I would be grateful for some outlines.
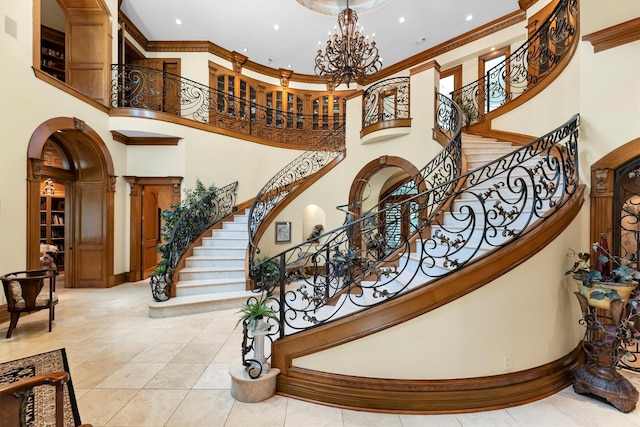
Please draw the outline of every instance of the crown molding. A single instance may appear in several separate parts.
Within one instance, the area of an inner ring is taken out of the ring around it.
[[[587,41],[591,43],[595,53],[619,46],[625,44],[640,40],[640,18],[636,18],[607,28],[602,30],[585,35],[582,38],[583,41]]]
[[[526,20],[526,11],[518,10],[513,12],[470,31],[383,69],[377,73],[367,78],[365,84],[385,78],[404,70],[409,69],[433,58]],[[207,52],[233,63],[234,59],[234,52],[228,50],[209,41],[148,41],[144,36],[127,17],[124,13],[120,12],[119,17],[125,24],[126,31],[148,52]],[[259,64],[248,59],[243,63],[242,68],[276,79],[280,79],[282,75],[280,70]],[[294,82],[317,84],[325,84],[324,79],[319,76],[292,72],[289,81]],[[525,2],[533,4],[536,0],[529,0]]]

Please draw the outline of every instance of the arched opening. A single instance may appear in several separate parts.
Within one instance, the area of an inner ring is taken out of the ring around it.
[[[412,181],[412,177],[418,177],[419,171],[413,164],[403,158],[392,156],[383,156],[370,162],[361,169],[354,179],[350,189],[348,210],[353,219],[357,219],[365,212],[370,211],[384,199],[387,203],[396,205],[404,199],[425,190],[423,180]],[[396,217],[407,213],[390,209],[378,224],[364,224],[375,228],[374,232],[386,237],[393,236],[396,241],[400,235],[408,237],[412,231],[410,228],[398,230],[387,227],[387,222],[391,224],[400,224]],[[410,213],[417,219],[418,211]],[[394,242],[388,241],[389,247],[394,247]],[[362,242],[356,241],[355,244],[360,245]]]
[[[64,202],[62,206],[58,203],[53,210],[63,217],[64,231],[57,231],[57,236],[63,233],[64,246],[62,251],[66,287],[109,287],[114,285],[113,262],[113,232],[115,177],[111,156],[99,135],[82,121],[76,118],[61,117],[48,120],[36,128],[29,142],[27,156],[27,268],[38,268],[41,239],[41,204],[43,193],[43,181],[47,178],[64,186]],[[55,151],[61,160],[56,164],[55,156],[50,154]]]

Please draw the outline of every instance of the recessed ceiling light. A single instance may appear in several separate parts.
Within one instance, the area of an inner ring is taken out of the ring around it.
[[[490,51],[491,49],[491,51],[495,51],[495,47],[491,47]]]
[[[245,53],[248,52],[248,48],[244,47],[246,48],[243,48],[243,50]]]
[[[403,23],[405,22],[405,18],[404,17],[400,17],[398,21],[399,23]]]
[[[181,19],[177,18],[175,21],[176,24],[178,25],[182,25],[182,23]]]
[[[288,63],[287,68],[291,69],[291,64],[289,64]]]
[[[280,28],[278,24],[275,24],[274,26],[274,30],[279,30]]]
[[[466,21],[469,21],[473,19],[473,16],[470,14],[466,16]]]

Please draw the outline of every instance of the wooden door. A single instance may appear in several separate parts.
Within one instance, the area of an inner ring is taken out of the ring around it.
[[[157,245],[159,241],[159,219],[158,214],[159,210],[158,203],[158,192],[156,189],[145,187],[143,191],[142,222],[142,252],[141,256],[142,262],[142,278],[149,277],[157,265],[158,261]]]

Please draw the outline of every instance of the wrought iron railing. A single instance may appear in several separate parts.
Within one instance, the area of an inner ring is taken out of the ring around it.
[[[162,70],[130,64],[114,65],[112,67],[112,108],[137,108],[163,112],[214,126],[244,136],[249,135],[270,141],[300,145],[314,146],[328,131],[340,128],[343,124],[345,117],[337,115],[310,115],[295,111],[288,111],[259,104],[253,99],[237,97],[219,90]]]
[[[256,240],[256,235],[265,221],[278,205],[285,202],[288,195],[297,188],[309,180],[319,171],[345,152],[345,145],[344,126],[340,128],[331,132],[326,132],[324,137],[316,145],[299,156],[288,164],[266,183],[255,198],[250,209],[248,226],[249,238],[249,244],[248,263],[251,270],[254,265],[255,258],[259,251]]]
[[[353,312],[378,304],[452,273],[456,270],[477,261],[487,252],[504,246],[543,222],[561,208],[579,186],[577,147],[579,120],[577,115],[552,132],[482,167],[375,212],[370,212],[353,222],[319,236],[320,243],[311,247],[307,244],[298,245],[274,257],[281,267],[280,282],[266,292],[279,316],[270,332],[272,340],[329,322]],[[450,202],[441,210],[443,187],[456,189]],[[297,267],[304,260],[304,268]]]
[[[460,131],[462,123],[462,113],[459,107],[448,97],[438,92],[435,95],[436,102],[435,115],[435,130],[446,137],[450,139],[454,137]]]
[[[176,266],[179,260],[191,243],[217,222],[221,220],[232,213],[235,205],[238,181],[208,193],[182,214],[176,222],[169,238],[165,244],[160,247],[159,251],[162,255],[162,260],[151,276],[150,281],[153,299],[160,302],[170,299],[171,287]]]
[[[461,107],[466,125],[483,121],[486,114],[512,101],[538,84],[561,62],[563,58],[572,52],[571,45],[578,40],[578,0],[561,0],[554,9],[549,18],[531,36],[526,42],[502,62],[488,70],[482,78],[459,89],[452,92],[451,96]]]
[[[365,90],[362,96],[363,112],[362,126],[363,130],[368,127],[384,121],[403,119],[410,119],[410,77],[395,77],[383,80],[371,86]]]
[[[356,267],[347,267],[353,260],[356,245],[366,248],[368,266],[373,270],[389,252],[389,243],[393,238],[387,230],[392,230],[399,222],[387,221],[384,228],[389,240],[383,243],[380,236],[373,232],[380,229],[379,219],[392,214],[391,209],[383,209],[389,203],[399,206],[388,197],[381,200],[357,221],[347,221],[347,226],[326,234],[322,237],[334,235],[331,239],[340,242],[347,235],[347,241],[354,244],[344,252],[340,249],[333,252],[329,249],[325,256],[317,255],[315,250],[311,250],[310,242],[303,243],[276,257],[255,262],[255,258],[250,258],[250,270],[254,276],[261,276],[264,271],[271,270],[274,263],[278,266],[279,278],[271,284],[260,284],[255,290],[266,290],[271,295],[274,285],[288,283],[297,278],[305,279],[310,277],[307,273],[309,266],[315,265],[313,276],[320,279],[324,270],[325,282],[330,283],[333,276],[343,277],[346,270],[352,277],[356,272]],[[440,97],[436,115],[442,123],[447,123],[448,129],[452,136],[448,144],[424,167],[408,181],[418,190],[427,194],[432,201],[429,207],[420,214],[429,216],[447,202],[453,192],[455,182],[454,178],[460,175],[462,158],[461,145],[461,113],[459,107],[448,98]],[[257,361],[247,358],[253,344],[253,339],[245,331],[243,349],[243,361],[250,374],[262,371],[256,368]],[[314,304],[329,297],[329,286],[323,292],[314,289],[312,297],[307,290],[302,290],[299,297],[307,299],[320,298]],[[270,191],[271,186],[267,185],[260,194],[272,196],[275,201],[279,200],[278,193]],[[329,260],[327,266],[322,266],[322,258]],[[266,337],[271,342],[274,337],[270,335]],[[342,243],[338,243],[337,248],[342,248]],[[250,232],[257,227],[250,226]],[[261,215],[259,219],[264,219],[266,215]],[[284,308],[284,301],[279,305]]]

